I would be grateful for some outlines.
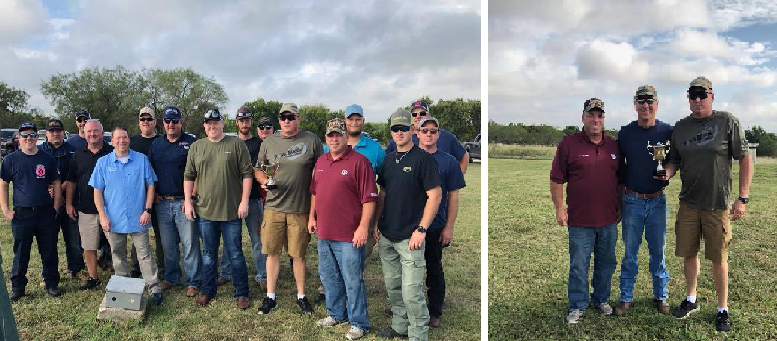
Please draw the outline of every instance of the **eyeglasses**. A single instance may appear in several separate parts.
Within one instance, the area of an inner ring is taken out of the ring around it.
[[[37,138],[38,136],[38,134],[34,132],[30,132],[32,133],[19,133],[19,136],[23,138]]]
[[[155,120],[154,118],[140,118],[139,121],[144,122],[151,122]]]
[[[422,116],[426,116],[428,113],[425,111],[421,111],[419,112],[410,114],[412,115],[412,117]]]
[[[258,125],[258,128],[264,130],[270,130],[274,127],[271,125]]]
[[[424,128],[420,129],[420,131],[422,134],[432,133],[430,134],[434,135],[438,134],[439,130],[440,129],[429,129]]]
[[[635,100],[638,104],[642,104],[646,103],[649,104],[653,104],[655,100],[653,97],[639,97]]]
[[[297,116],[293,114],[289,115],[284,115],[282,114],[277,117],[279,117],[279,121],[284,121],[289,120],[287,121],[292,121],[296,120]]]
[[[398,126],[393,126],[389,129],[393,132],[397,132],[401,131],[403,132],[407,132],[410,130],[410,126],[402,126],[396,125]]]
[[[702,100],[706,99],[708,96],[708,92],[704,91],[692,91],[694,92],[689,91],[688,94],[688,98],[691,100],[695,100],[698,98]]]
[[[168,124],[172,123],[173,124],[178,124],[180,121],[180,119],[174,118],[164,118],[164,123]]]

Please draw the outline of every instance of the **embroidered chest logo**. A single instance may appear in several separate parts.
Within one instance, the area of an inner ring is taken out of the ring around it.
[[[407,173],[411,172],[412,171],[412,167],[408,166],[404,167],[403,166],[403,171]]]
[[[186,150],[190,149],[189,148],[189,145],[191,145],[187,142],[182,142],[184,141],[180,142],[179,141],[179,146],[181,146]]]
[[[36,166],[35,173],[38,179],[39,178],[45,178],[46,174],[46,169],[44,165],[43,164],[39,164]]]
[[[617,158],[615,154],[611,154],[611,159],[614,160]]]
[[[341,176],[342,175],[344,176],[348,174],[348,171],[346,170],[342,170],[341,172]]]

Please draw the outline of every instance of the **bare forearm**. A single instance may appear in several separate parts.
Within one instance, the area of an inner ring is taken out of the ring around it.
[[[458,213],[459,199],[458,190],[454,191],[448,192],[448,204],[446,228],[453,228]]]
[[[375,206],[375,212],[374,214],[376,224],[377,222],[381,217],[384,207],[385,193],[385,189],[381,189]]]
[[[469,152],[465,152],[464,156],[462,158],[459,162],[460,167],[463,174],[467,174],[466,173],[468,166],[470,157]]]
[[[191,204],[194,186],[194,181],[186,180],[184,182],[184,199],[185,203],[190,204]]]
[[[422,218],[420,222],[420,225],[428,228],[435,216],[439,207],[441,200],[441,188],[439,186],[427,191],[427,200],[424,209]]]
[[[52,182],[52,184],[54,200],[53,204],[55,209],[58,210],[62,205],[63,198],[62,197],[62,188],[61,184],[59,180]]]
[[[73,200],[76,184],[70,181],[66,181],[67,185],[66,186],[66,190],[65,201],[66,205],[70,206],[73,204]]]
[[[361,216],[360,225],[358,226],[368,226],[370,223],[372,219],[373,214],[375,211],[376,207],[376,203],[374,202],[367,202],[362,204],[362,212]]]
[[[152,185],[147,185],[146,188],[146,199],[144,208],[148,208],[152,207],[154,201],[155,195],[155,187],[152,183]]]
[[[3,180],[0,180],[0,207],[4,211],[6,211],[10,209],[9,204],[9,187],[8,183]]]
[[[749,197],[749,189],[754,171],[754,168],[751,155],[748,155],[741,158],[739,162],[739,196],[746,198]]]
[[[99,215],[105,217],[106,215],[103,199],[103,193],[102,191],[98,189],[94,189],[94,202]]]
[[[550,183],[550,190],[552,199],[556,210],[562,209],[564,204],[563,191],[563,185],[555,182],[551,180]]]
[[[241,201],[244,202],[248,202],[250,196],[252,185],[253,178],[244,178],[242,184],[242,192]]]
[[[254,171],[254,176],[257,181],[261,184],[264,185],[269,179],[266,174],[262,171],[261,170],[258,170]]]
[[[311,202],[309,216],[309,220],[316,220],[315,207],[315,195],[313,194],[311,194]]]

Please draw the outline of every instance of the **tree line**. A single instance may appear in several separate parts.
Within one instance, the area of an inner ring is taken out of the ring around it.
[[[581,130],[581,126],[567,126],[562,129],[553,126],[545,125],[527,125],[520,123],[510,123],[506,125],[500,124],[490,119],[488,128],[489,134],[489,143],[495,143],[525,145],[532,145],[555,146],[566,136],[573,134]],[[761,156],[777,156],[777,134],[766,132],[761,126],[756,126],[745,130],[745,135],[749,143],[759,143],[757,150],[757,154]],[[606,129],[604,133],[617,139],[618,129]]]
[[[208,109],[216,107],[231,118],[235,113],[227,113],[223,109],[229,99],[223,87],[214,78],[204,76],[189,68],[181,68],[170,70],[155,69],[129,70],[120,65],[113,68],[87,68],[75,73],[56,74],[41,83],[41,92],[50,102],[58,118],[62,119],[66,131],[75,132],[75,112],[85,109],[90,112],[93,118],[100,119],[106,129],[117,126],[125,126],[131,134],[138,133],[137,114],[140,108],[148,106],[154,109],[160,119],[163,107],[174,105],[180,108],[184,121],[184,130],[196,136],[205,136],[201,118]],[[427,95],[419,99],[429,102],[431,114],[439,119],[443,128],[452,131],[462,141],[472,140],[480,131],[480,100],[462,99],[432,101]],[[35,122],[42,129],[45,121],[55,115],[44,115],[39,109],[28,107],[29,96],[25,90],[12,87],[0,81],[0,120],[4,128],[15,127],[27,120]],[[333,110],[322,104],[300,106],[300,128],[323,137],[327,120],[344,116],[344,109]],[[247,101],[243,104],[250,108],[255,117],[266,116],[272,118],[275,128],[279,127],[276,117],[283,101],[260,98]],[[385,145],[390,138],[387,118],[385,122],[367,122],[363,130]],[[237,132],[235,122],[228,120],[224,131]],[[386,108],[386,116],[398,108]],[[403,102],[410,103],[412,98]],[[367,113],[368,118],[374,113]],[[160,133],[162,124],[158,125]],[[406,106],[400,108],[410,109]]]

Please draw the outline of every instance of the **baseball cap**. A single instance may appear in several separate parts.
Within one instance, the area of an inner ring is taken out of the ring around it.
[[[179,119],[183,116],[182,115],[179,108],[175,106],[168,106],[163,109],[163,119]]]
[[[46,130],[48,131],[63,130],[63,124],[61,120],[57,119],[49,119],[46,124]]]
[[[705,89],[706,90],[712,90],[712,84],[710,80],[703,76],[698,76],[700,77],[695,78],[690,84],[689,88],[696,87],[701,87]]]
[[[422,108],[426,111],[429,112],[429,108],[427,103],[424,101],[413,101],[411,105],[411,111],[416,108]]]
[[[440,125],[439,122],[436,118],[429,116],[424,116],[419,122],[419,127],[422,127],[425,123],[430,122],[434,122],[439,129]]]
[[[635,94],[635,99],[640,96],[652,96],[655,100],[658,97],[657,92],[653,86],[649,85],[641,85],[637,90]]]
[[[77,119],[81,117],[85,117],[88,119],[92,118],[91,117],[90,113],[88,111],[84,110],[79,110],[81,111],[76,112],[76,115],[75,113],[76,119]]]
[[[273,125],[272,120],[268,117],[260,117],[257,122],[257,125],[268,125],[272,126]]]
[[[389,127],[398,126],[396,125],[405,126],[412,126],[412,117],[410,112],[404,109],[399,109],[390,116],[390,123]]]
[[[593,109],[599,109],[603,112],[605,112],[604,108],[604,104],[603,101],[597,98],[591,98],[587,100],[586,100],[584,104],[584,111],[587,112]]]
[[[325,135],[329,135],[332,132],[337,132],[341,134],[345,134],[346,133],[345,122],[342,118],[335,118],[327,122],[326,131]]]
[[[36,132],[38,131],[37,126],[33,123],[29,121],[26,121],[21,123],[18,129],[19,131],[26,130],[30,129]]]
[[[149,107],[146,106],[146,107],[141,108],[139,112],[138,118],[140,118],[144,115],[148,115],[152,117],[153,118],[155,117],[155,113],[153,109]]]
[[[352,104],[352,105],[347,106],[345,110],[345,117],[347,118],[354,114],[358,114],[359,116],[364,117],[363,111],[362,107],[356,104]]]
[[[217,120],[222,121],[225,119],[217,108],[213,108],[206,111],[206,112],[204,116],[203,122],[206,122],[212,120]]]
[[[285,112],[289,112],[295,114],[299,114],[298,106],[294,103],[283,103],[281,108],[279,112],[279,114],[281,114]]]
[[[249,108],[245,106],[240,106],[242,107],[238,108],[236,117],[238,120],[248,118],[252,118],[252,114]]]

